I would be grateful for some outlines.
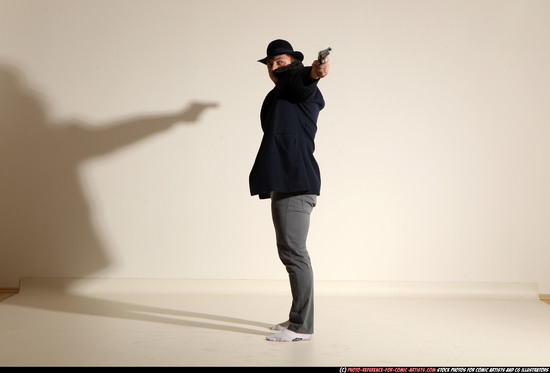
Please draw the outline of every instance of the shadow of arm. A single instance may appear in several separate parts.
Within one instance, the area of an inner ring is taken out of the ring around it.
[[[150,115],[137,117],[116,122],[94,129],[73,128],[72,134],[76,129],[81,136],[73,136],[67,141],[72,141],[79,137],[81,141],[75,141],[80,151],[84,157],[103,155],[133,144],[149,137],[167,130],[177,124],[182,123],[192,124],[198,121],[202,113],[208,109],[217,107],[217,103],[202,103],[194,102],[182,111],[166,115]]]

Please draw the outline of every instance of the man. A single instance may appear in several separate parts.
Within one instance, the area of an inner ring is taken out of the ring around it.
[[[330,72],[328,59],[321,61],[315,60],[309,68],[302,64],[304,57],[302,53],[294,50],[290,43],[284,40],[278,39],[271,42],[267,48],[267,56],[259,61],[267,66],[269,76],[276,86],[265,97],[260,114],[263,136],[260,147],[249,177],[251,195],[258,195],[260,199],[271,198],[271,207],[279,258],[285,266],[288,273],[292,296],[292,303],[288,320],[270,328],[279,332],[267,337],[267,340],[281,342],[307,340],[311,338],[313,331],[314,302],[313,297],[313,272],[306,244],[311,212],[316,203],[321,183],[319,167],[313,155],[315,147],[314,140],[317,129],[317,118],[325,103],[322,95],[317,86],[319,79],[324,78]]]

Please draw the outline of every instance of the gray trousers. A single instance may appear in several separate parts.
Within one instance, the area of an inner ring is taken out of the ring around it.
[[[279,258],[285,266],[289,276],[292,298],[292,303],[289,315],[289,330],[299,333],[313,334],[314,316],[314,302],[313,273],[310,259],[306,244],[310,221],[310,214],[317,201],[317,195],[300,195],[271,192],[271,207]]]

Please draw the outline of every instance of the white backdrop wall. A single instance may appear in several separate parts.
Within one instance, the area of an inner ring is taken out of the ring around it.
[[[550,1],[444,0],[277,1],[245,0],[0,0],[0,193],[0,287],[16,287],[21,276],[230,279],[285,279],[287,274],[277,258],[268,202],[249,196],[248,177],[261,137],[258,109],[272,85],[263,66],[257,62],[272,39],[285,38],[306,56],[309,65],[321,48],[332,47],[330,75],[319,84],[327,103],[320,117],[316,153],[323,176],[322,194],[312,217],[309,247],[317,280],[473,282],[538,282],[540,293],[550,293],[550,93]]]

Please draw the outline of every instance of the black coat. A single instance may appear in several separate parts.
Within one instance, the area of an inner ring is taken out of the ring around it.
[[[262,106],[260,116],[263,133],[262,141],[249,177],[249,182],[251,195],[259,195],[260,199],[268,198],[271,191],[283,193],[320,194],[321,180],[319,167],[314,157],[315,145],[314,141],[317,129],[317,121],[319,113],[323,108],[325,104],[323,97],[317,86],[318,81],[310,78],[311,67],[305,67],[298,62],[276,71],[277,83],[273,89],[267,94]]]

